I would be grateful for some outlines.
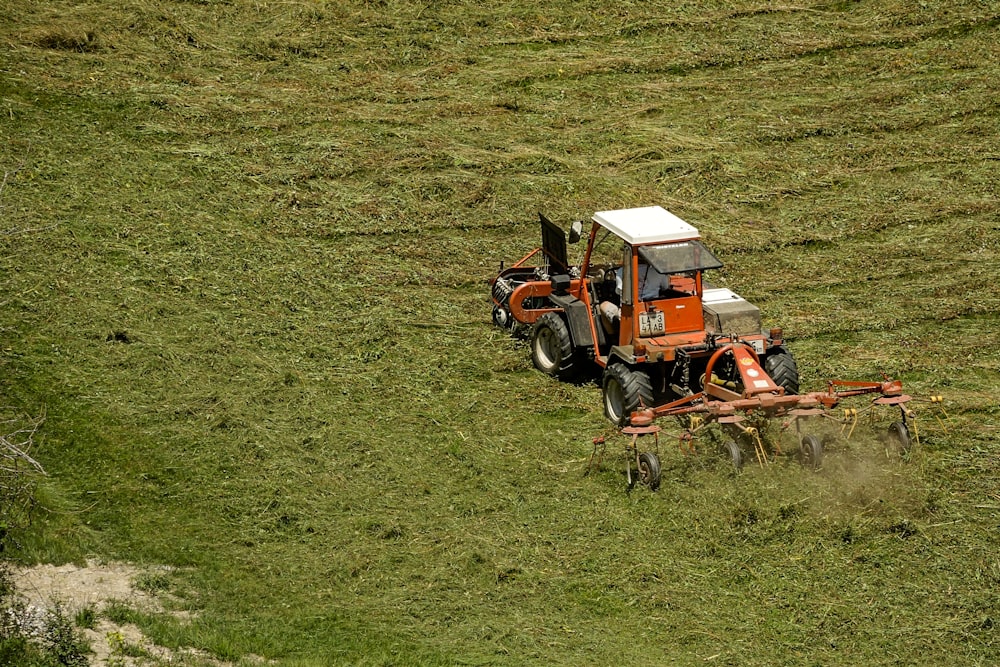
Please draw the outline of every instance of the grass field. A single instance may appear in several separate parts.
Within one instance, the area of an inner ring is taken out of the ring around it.
[[[48,472],[33,526],[15,539],[17,560],[63,562],[92,556],[176,568],[158,584],[193,620],[118,610],[164,647],[195,647],[237,664],[258,655],[282,665],[383,664],[995,665],[1000,661],[1000,448],[995,439],[1000,372],[1000,175],[1000,14],[994,1],[840,0],[789,4],[750,0],[650,3],[169,0],[125,2],[0,0],[0,396],[11,412],[46,417],[35,451]],[[914,395],[944,394],[954,424],[945,431],[925,412],[921,446],[907,462],[885,460],[877,443],[861,438],[816,474],[782,462],[735,476],[711,453],[688,459],[666,442],[662,490],[625,492],[616,448],[598,473],[583,476],[593,436],[609,434],[596,385],[558,385],[531,368],[527,347],[490,326],[487,278],[537,244],[537,211],[564,224],[602,209],[660,204],[697,225],[727,266],[715,279],[761,306],[767,326],[783,325],[807,388],[820,389],[825,379],[900,377]]]

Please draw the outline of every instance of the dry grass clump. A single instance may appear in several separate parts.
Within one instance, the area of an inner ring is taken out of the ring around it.
[[[80,28],[58,28],[51,30],[41,31],[36,34],[30,35],[25,40],[28,45],[46,49],[80,52],[93,52],[102,48],[98,34],[93,31]]]

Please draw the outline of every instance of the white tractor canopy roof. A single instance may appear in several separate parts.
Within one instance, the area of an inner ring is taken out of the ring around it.
[[[596,212],[592,219],[632,245],[670,242],[700,238],[700,234],[696,228],[659,206],[646,207]]]

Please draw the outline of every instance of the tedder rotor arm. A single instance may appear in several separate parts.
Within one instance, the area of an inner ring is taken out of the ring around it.
[[[898,380],[891,380],[886,375],[884,383],[835,380],[827,381],[828,388],[827,395],[838,398],[843,398],[868,394],[878,393],[886,397],[893,397],[902,395],[902,382]],[[846,387],[846,389],[835,389],[838,387]]]
[[[831,410],[844,398],[872,394],[880,394],[879,402],[902,404],[911,399],[903,394],[901,381],[885,378],[884,382],[864,382],[833,380],[827,382],[827,392],[812,392],[804,394],[785,394],[764,371],[752,349],[739,343],[724,346],[714,353],[706,368],[705,390],[656,407],[639,409],[631,415],[631,423],[636,426],[647,425],[659,417],[701,414],[711,421],[739,413],[748,414],[757,410],[771,418],[787,414],[792,410]],[[742,395],[715,387],[711,383],[711,370],[717,360],[726,352],[733,354],[745,385],[750,387]]]

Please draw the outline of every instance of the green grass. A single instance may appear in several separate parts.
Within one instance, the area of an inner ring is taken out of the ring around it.
[[[234,661],[254,654],[286,664],[996,664],[998,657],[997,463],[998,175],[1000,17],[991,3],[875,0],[779,5],[763,2],[609,3],[209,2],[0,2],[0,277],[0,388],[5,402],[23,413],[47,415],[36,452],[48,471],[34,525],[18,538],[20,560],[73,560],[92,555],[177,568],[155,582],[196,615],[191,623],[133,612],[131,617],[164,646],[193,646]],[[526,347],[490,327],[486,282],[501,260],[515,260],[537,244],[536,211],[565,223],[603,209],[657,203],[695,223],[727,265],[716,279],[762,306],[767,325],[783,325],[809,389],[829,378],[901,377],[914,394],[944,393],[955,425],[945,432],[924,412],[924,445],[907,463],[885,461],[867,438],[832,457],[818,476],[784,463],[734,476],[708,452],[688,460],[664,437],[662,490],[625,492],[617,439],[600,471],[583,476],[594,435],[608,434],[596,386],[558,385],[532,370]]]

